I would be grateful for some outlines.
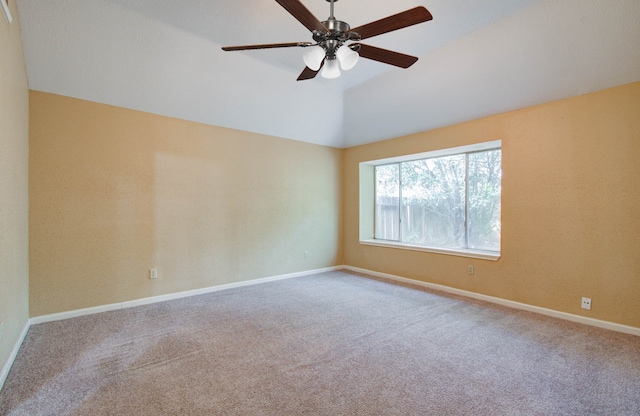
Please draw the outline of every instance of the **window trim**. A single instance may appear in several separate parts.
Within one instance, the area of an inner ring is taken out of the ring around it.
[[[363,162],[359,163],[359,190],[360,206],[359,243],[363,245],[418,251],[496,261],[501,257],[501,251],[487,251],[474,249],[433,247],[417,245],[392,240],[376,239],[374,230],[375,224],[375,167],[377,166],[452,155],[502,149],[502,140],[485,142],[408,155],[394,157]]]
[[[501,257],[501,252],[497,252],[483,251],[471,249],[457,249],[421,246],[389,240],[373,239],[361,240],[359,244],[363,245],[402,249],[448,255],[496,261]]]

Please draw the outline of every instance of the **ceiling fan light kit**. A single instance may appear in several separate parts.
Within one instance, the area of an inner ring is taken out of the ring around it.
[[[303,54],[303,60],[307,67],[315,71],[319,70],[324,59],[326,54],[324,49],[320,45],[310,46],[308,51]]]
[[[338,0],[326,0],[330,5],[330,15],[328,19],[321,22],[298,0],[275,0],[310,31],[315,43],[300,42],[222,47],[223,51],[230,51],[292,47],[302,47],[309,48],[307,52],[303,54],[303,60],[306,66],[297,80],[300,81],[314,78],[320,70],[322,78],[333,79],[341,75],[340,69],[347,71],[353,68],[361,57],[403,68],[407,68],[416,62],[419,58],[408,55],[359,43],[345,44],[353,41],[357,42],[364,39],[432,20],[432,16],[428,10],[421,6],[387,17],[353,29],[345,22],[335,19],[334,14],[334,3]]]
[[[321,74],[322,77],[326,79],[334,79],[339,77],[341,73],[340,72],[339,66],[336,58],[335,57],[332,59],[326,58]]]
[[[353,68],[357,63],[359,58],[359,54],[355,51],[344,45],[340,47],[336,53],[336,56],[340,64],[341,70],[347,71]]]

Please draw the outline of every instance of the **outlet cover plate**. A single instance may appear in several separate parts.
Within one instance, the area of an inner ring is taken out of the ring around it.
[[[587,310],[591,310],[591,298],[583,297],[582,296],[581,307],[581,308]]]

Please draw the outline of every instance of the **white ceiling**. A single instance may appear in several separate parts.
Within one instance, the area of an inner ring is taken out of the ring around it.
[[[220,46],[312,40],[309,31],[273,0],[171,0],[17,0],[30,88],[34,89],[183,119],[337,147],[348,147],[427,130],[640,80],[640,0],[339,0],[335,6],[335,16],[355,27],[423,4],[435,16],[432,21],[368,39],[364,43],[420,57],[419,61],[407,70],[364,59],[353,69],[334,81],[317,78],[299,83],[295,80],[304,67],[301,48],[223,52]],[[324,0],[301,0],[322,21],[329,16],[329,4]]]

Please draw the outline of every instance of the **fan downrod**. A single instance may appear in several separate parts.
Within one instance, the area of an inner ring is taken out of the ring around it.
[[[331,4],[330,17],[326,20],[321,22],[329,32],[313,31],[313,38],[318,45],[325,49],[328,58],[333,59],[338,48],[348,41],[360,41],[360,36],[358,33],[350,31],[350,25],[344,21],[338,20],[334,17],[333,5],[337,0],[325,0]]]

